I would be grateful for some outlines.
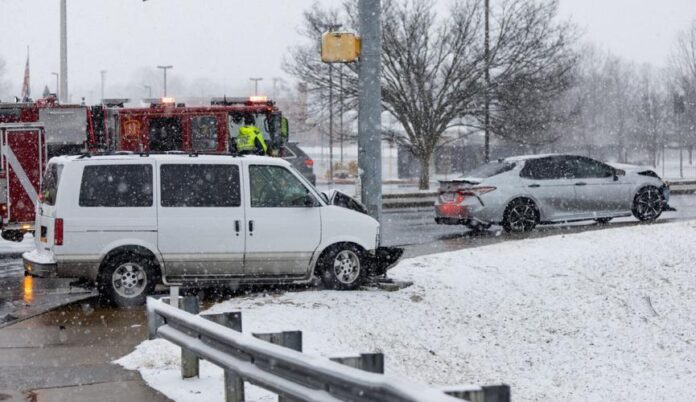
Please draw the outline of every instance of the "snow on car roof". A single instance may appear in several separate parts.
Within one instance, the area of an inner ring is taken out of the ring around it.
[[[524,155],[514,156],[503,158],[504,161],[509,162],[514,162],[527,160],[532,159],[536,159],[545,157],[556,156],[560,156],[564,154],[551,153],[546,154],[526,155]]]
[[[238,160],[238,158],[247,161],[265,164],[290,165],[285,159],[266,156],[249,155],[235,156],[228,154],[203,154],[174,153],[170,154],[126,154],[86,155],[67,155],[51,158],[51,161],[56,162],[93,161],[122,160],[143,160],[152,159],[160,161],[180,161],[185,160],[209,162],[218,162],[228,160]]]

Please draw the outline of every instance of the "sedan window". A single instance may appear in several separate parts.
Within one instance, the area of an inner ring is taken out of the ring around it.
[[[531,159],[526,161],[524,167],[520,173],[520,177],[536,180],[543,180],[566,179],[572,177],[572,169],[565,157],[545,157],[547,158]]]
[[[573,174],[573,178],[603,178],[612,177],[614,174],[614,169],[607,165],[598,161],[587,158],[579,157],[573,157],[569,159],[572,164]]]

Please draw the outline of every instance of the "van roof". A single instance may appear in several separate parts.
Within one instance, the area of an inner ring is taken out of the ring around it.
[[[237,156],[218,154],[190,154],[182,153],[180,154],[133,154],[83,155],[66,155],[53,157],[48,163],[63,163],[104,161],[154,160],[160,162],[165,162],[169,161],[174,162],[190,161],[194,163],[199,162],[218,163],[228,161],[242,160],[254,163],[265,164],[282,165],[289,166],[290,163],[281,158],[251,155]]]

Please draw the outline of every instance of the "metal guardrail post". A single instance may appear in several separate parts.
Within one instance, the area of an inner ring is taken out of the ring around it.
[[[334,361],[347,366],[374,373],[380,374],[384,374],[384,353],[366,353],[359,356],[347,357],[340,357],[330,358],[330,360]]]
[[[244,380],[234,372],[229,370],[224,370],[225,402],[245,402],[245,397]],[[227,312],[229,313],[208,314],[200,316],[202,317],[236,331],[242,332],[242,312]]]
[[[475,389],[465,389],[457,390],[457,387],[449,387],[444,391],[447,395],[466,400],[470,402],[510,402],[511,398],[509,385],[503,384],[498,385],[482,386]]]
[[[157,302],[157,300],[153,298],[148,297],[146,301],[146,305],[148,324],[148,339],[152,340],[156,338],[157,330],[158,328],[166,323],[163,317],[155,312],[154,304],[152,304]]]
[[[171,286],[170,289],[170,294],[169,301],[170,305],[176,308],[179,308],[179,287],[177,286]]]
[[[257,338],[268,342],[274,344],[286,347],[295,351],[302,352],[302,331],[284,331],[277,333],[254,333],[253,336]],[[298,401],[295,399],[279,395],[278,398],[278,402],[293,402]]]
[[[272,333],[254,333],[253,336],[257,338],[268,342],[274,344],[286,347],[299,352],[302,352],[302,331],[282,331],[284,332]]]
[[[181,354],[181,368],[182,378],[190,378],[199,376],[199,360],[195,353],[192,352],[187,349],[182,347]],[[182,303],[182,309],[187,312],[193,314],[199,314],[199,302],[197,296],[184,296]]]

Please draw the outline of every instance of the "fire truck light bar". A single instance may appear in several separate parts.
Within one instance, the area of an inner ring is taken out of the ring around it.
[[[263,103],[267,102],[267,97],[265,96],[251,96],[248,100],[254,103]]]
[[[172,104],[176,103],[176,101],[174,97],[162,97],[161,99],[161,103],[166,104]]]

